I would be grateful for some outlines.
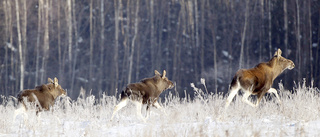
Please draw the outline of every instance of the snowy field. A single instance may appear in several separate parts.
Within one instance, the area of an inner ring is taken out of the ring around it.
[[[0,136],[68,136],[72,137],[89,136],[132,136],[147,137],[152,136],[161,137],[166,136],[171,137],[176,136],[180,137],[209,136],[276,136],[320,136],[320,89],[308,85],[298,84],[291,89],[283,89],[280,83],[280,95],[282,102],[280,106],[273,94],[271,100],[266,101],[267,95],[261,102],[259,108],[253,108],[245,103],[241,102],[241,95],[238,95],[227,110],[224,109],[225,99],[222,95],[216,95],[206,94],[205,85],[200,85],[194,88],[196,96],[194,100],[187,98],[182,98],[168,94],[162,102],[167,115],[152,107],[150,116],[146,124],[136,116],[136,109],[134,105],[130,104],[118,112],[113,121],[110,120],[114,106],[119,102],[118,97],[110,96],[103,96],[99,99],[92,96],[84,96],[80,97],[76,100],[71,100],[66,97],[58,99],[52,111],[43,112],[38,116],[35,115],[35,111],[27,111],[28,116],[21,114],[17,116],[14,121],[13,117],[17,102],[13,97],[2,97],[2,101],[0,107]],[[288,90],[295,91],[294,95]],[[24,120],[27,116],[28,120]]]

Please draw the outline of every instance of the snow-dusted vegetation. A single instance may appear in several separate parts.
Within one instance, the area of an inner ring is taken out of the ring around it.
[[[0,107],[0,136],[102,136],[200,136],[320,136],[320,90],[312,85],[305,85],[305,83],[298,83],[291,89],[284,89],[280,82],[278,90],[283,104],[278,104],[276,98],[272,95],[265,96],[258,108],[254,108],[241,101],[240,94],[236,97],[227,110],[225,110],[225,97],[222,95],[207,94],[204,81],[200,81],[203,85],[197,87],[191,83],[195,93],[194,99],[175,96],[169,92],[161,103],[168,115],[164,115],[160,110],[151,107],[151,114],[146,123],[139,119],[136,114],[136,109],[133,104],[129,104],[116,115],[113,121],[110,121],[111,115],[115,105],[119,102],[118,97],[104,95],[99,98],[92,95],[85,96],[84,90],[80,91],[81,94],[77,100],[72,100],[67,97],[63,98],[59,98],[51,111],[42,112],[39,116],[35,116],[35,111],[29,110],[26,115],[20,113],[15,119],[13,118],[14,112],[17,108],[17,101],[12,97],[6,97],[2,96],[2,101]]]

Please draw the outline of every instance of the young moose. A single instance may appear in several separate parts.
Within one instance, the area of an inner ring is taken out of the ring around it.
[[[158,100],[159,96],[164,90],[173,88],[174,86],[173,82],[170,81],[166,76],[166,71],[164,70],[162,76],[156,69],[155,72],[155,76],[150,78],[146,78],[137,83],[128,84],[124,91],[121,92],[121,99],[120,103],[116,106],[113,112],[111,119],[112,120],[117,111],[118,111],[125,106],[126,106],[129,100],[133,101],[136,105],[137,109],[137,114],[142,118],[144,122],[146,121],[144,117],[142,117],[141,112],[142,103],[143,104],[147,104],[147,113],[151,105],[157,108],[163,109],[160,105],[157,100]]]
[[[253,107],[257,107],[258,105],[265,93],[274,93],[277,98],[281,104],[280,98],[277,93],[277,90],[271,87],[275,78],[283,72],[284,70],[288,69],[292,70],[295,66],[293,62],[292,61],[281,56],[282,52],[279,48],[275,53],[273,58],[268,62],[259,64],[253,68],[249,69],[242,69],[238,70],[233,79],[231,83],[229,91],[229,95],[226,102],[226,108],[228,107],[234,97],[237,93],[240,88],[244,91],[244,95],[243,96],[242,101],[248,104]],[[249,102],[248,98],[251,95],[257,95],[258,98],[256,104],[253,104],[250,100]]]
[[[66,91],[63,89],[61,87],[58,83],[58,79],[56,78],[54,78],[54,82],[51,78],[48,78],[48,84],[44,84],[36,87],[35,89],[28,89],[21,91],[18,95],[18,99],[19,103],[22,103],[25,109],[27,109],[27,105],[25,104],[26,102],[35,103],[38,110],[37,112],[43,110],[49,110],[52,105],[53,107],[56,98],[61,95],[66,95]],[[40,105],[41,106],[38,105],[36,101],[38,101]]]

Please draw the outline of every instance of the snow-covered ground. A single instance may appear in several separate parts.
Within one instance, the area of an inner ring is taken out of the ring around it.
[[[159,110],[152,108],[150,116],[146,124],[136,116],[136,109],[134,105],[130,104],[118,112],[113,121],[109,121],[115,105],[119,102],[115,97],[109,96],[104,96],[98,99],[93,96],[82,97],[75,100],[70,100],[67,98],[60,98],[56,103],[52,112],[43,112],[38,116],[35,115],[35,111],[27,111],[28,116],[21,114],[13,119],[14,112],[17,108],[14,98],[2,97],[4,101],[0,104],[0,136],[99,136],[177,136],[246,136],[320,136],[320,89],[313,87],[309,87],[303,84],[295,86],[292,90],[296,92],[292,95],[288,90],[284,90],[281,85],[279,90],[282,102],[280,106],[273,95],[271,100],[263,100],[258,108],[253,108],[245,103],[241,102],[241,95],[237,96],[228,109],[224,110],[225,101],[225,97],[218,95],[207,95],[206,92],[194,87],[196,96],[194,100],[186,98],[180,98],[169,94],[162,103],[167,115]]]

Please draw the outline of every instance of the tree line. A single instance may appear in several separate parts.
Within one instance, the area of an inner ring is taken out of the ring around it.
[[[154,70],[166,70],[168,78],[176,83],[176,88],[171,91],[183,97],[185,91],[189,94],[194,94],[189,83],[201,84],[200,79],[205,78],[208,90],[213,93],[226,92],[233,76],[239,68],[250,68],[261,62],[268,62],[277,48],[282,48],[283,56],[291,60],[296,64],[296,68],[281,75],[274,83],[282,81],[287,89],[292,89],[294,83],[305,79],[308,83],[318,87],[320,83],[319,57],[320,31],[320,3],[316,0],[240,0],[236,1],[230,0],[134,0],[7,0],[0,0],[0,94],[8,96],[15,95],[21,90],[45,83],[48,77],[58,77],[60,85],[68,91],[68,95],[74,98],[78,96],[81,87],[95,95],[107,94],[112,95],[119,93],[126,84],[139,81],[140,79],[153,76]]]

